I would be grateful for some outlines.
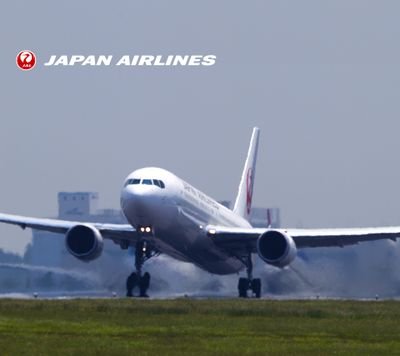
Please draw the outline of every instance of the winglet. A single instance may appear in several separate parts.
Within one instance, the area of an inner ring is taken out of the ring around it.
[[[250,215],[252,199],[254,183],[256,168],[256,163],[258,147],[259,135],[260,129],[254,126],[253,130],[250,143],[246,160],[241,179],[238,192],[235,203],[233,211],[237,214],[243,217],[248,220]]]

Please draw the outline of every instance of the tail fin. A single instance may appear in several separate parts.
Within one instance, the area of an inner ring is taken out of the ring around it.
[[[251,207],[253,190],[255,175],[259,136],[260,129],[254,126],[253,130],[250,143],[246,160],[241,179],[238,192],[235,203],[233,211],[237,214],[249,220],[250,213]]]

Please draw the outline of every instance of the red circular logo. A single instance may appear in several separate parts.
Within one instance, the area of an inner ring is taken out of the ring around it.
[[[19,52],[16,58],[16,63],[18,67],[22,70],[28,70],[32,69],[35,66],[36,62],[36,57],[34,53],[33,52],[28,50],[24,50],[24,51]]]
[[[247,213],[249,216],[251,209],[252,200],[253,184],[253,172],[251,167],[250,167],[247,172],[246,185],[246,199]]]

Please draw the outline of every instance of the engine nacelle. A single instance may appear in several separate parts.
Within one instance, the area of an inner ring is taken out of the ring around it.
[[[288,265],[293,261],[297,254],[297,249],[294,241],[291,236],[281,231],[273,230],[269,230],[260,236],[257,241],[257,250],[258,254],[263,261],[274,266],[282,268]]]
[[[86,262],[91,261],[97,258],[101,255],[103,248],[103,238],[101,234],[98,229],[91,225],[85,224],[79,224],[70,228],[66,233],[65,242],[67,250],[75,257],[81,260]]]

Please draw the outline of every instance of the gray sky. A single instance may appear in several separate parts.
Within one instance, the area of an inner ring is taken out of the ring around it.
[[[216,199],[234,199],[252,127],[257,124],[261,129],[261,140],[255,188],[254,204],[260,206],[280,206],[283,224],[289,226],[317,227],[399,225],[400,133],[400,29],[398,1],[216,1],[126,1],[101,2],[7,1],[0,4],[0,37],[2,48],[0,55],[0,153],[0,211],[37,216],[53,216],[57,209],[57,191],[91,190],[100,192],[102,207],[118,207],[121,184],[130,171],[144,166],[155,165],[169,169]],[[30,72],[23,72],[15,66],[15,56],[22,49],[33,49],[41,64],[52,54],[111,54],[115,57],[125,54],[217,54],[216,66],[202,68],[72,67],[47,68],[40,65]],[[23,247],[31,232],[22,234],[17,228],[0,226],[0,248],[17,251]]]

